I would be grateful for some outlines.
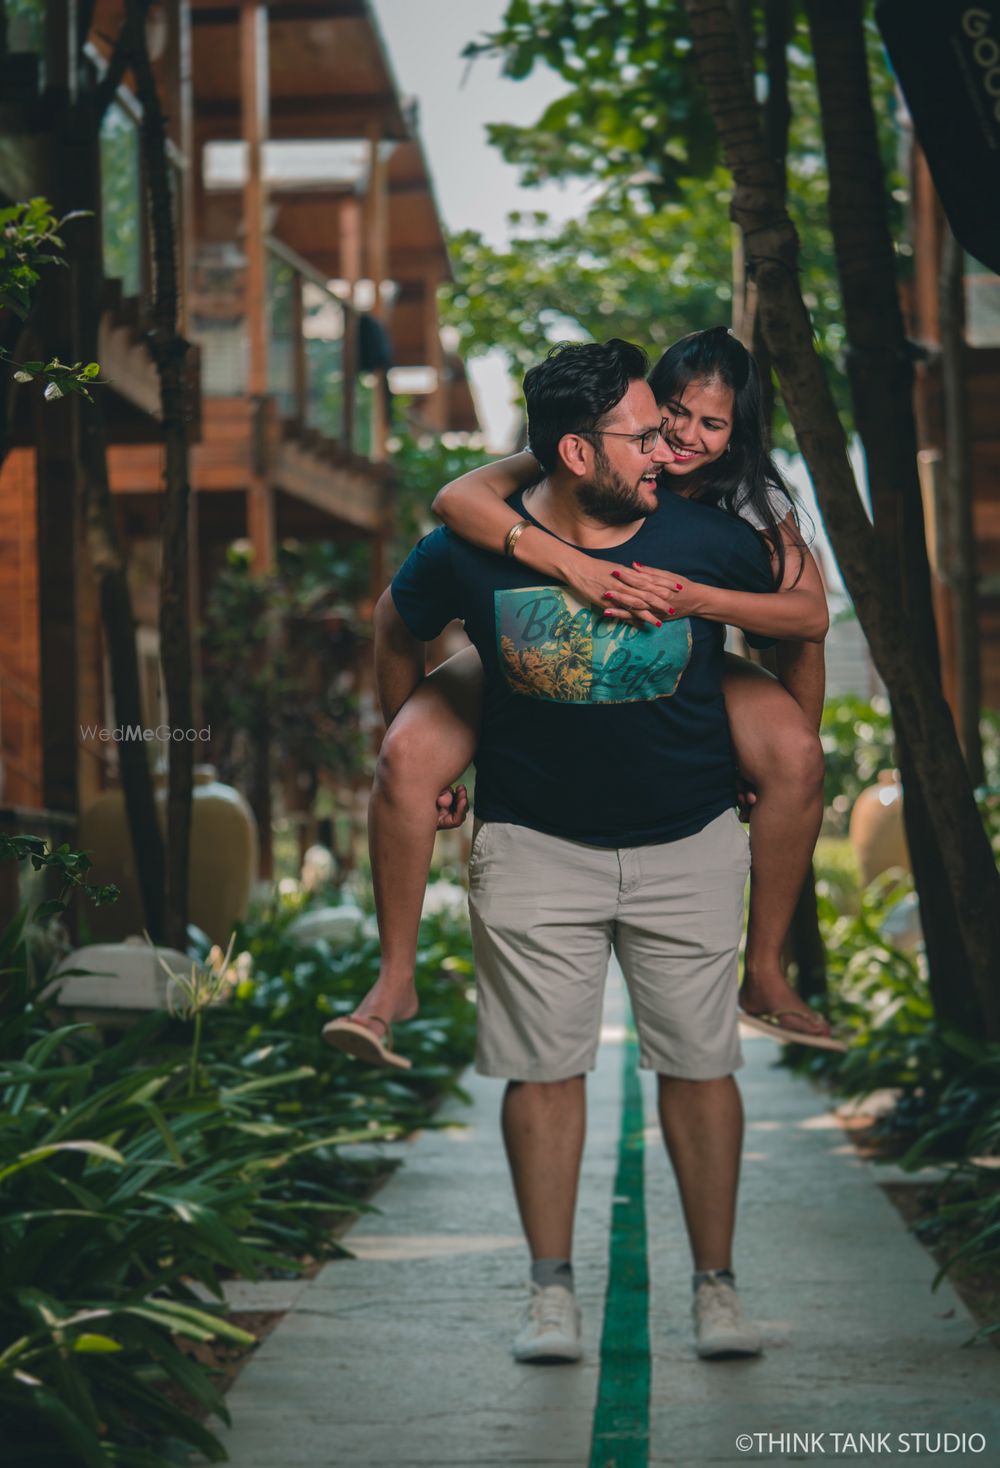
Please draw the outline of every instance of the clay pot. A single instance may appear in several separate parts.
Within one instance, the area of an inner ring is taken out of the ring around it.
[[[895,867],[910,872],[911,866],[903,819],[903,794],[898,771],[886,770],[878,773],[878,783],[863,790],[856,800],[850,817],[849,834],[859,868],[861,884],[865,886],[881,873]]]
[[[204,765],[195,767],[189,885],[189,920],[225,950],[236,919],[245,918],[258,864],[258,837],[256,820],[246,799],[235,789],[217,781],[214,766]],[[91,855],[94,866],[90,876],[94,884],[116,883],[122,891],[117,903],[87,910],[87,922],[94,941],[118,941],[143,931],[144,919],[128,830],[123,792],[118,788],[105,790],[80,816],[79,845]],[[156,776],[155,799],[161,832],[165,830],[166,774]]]

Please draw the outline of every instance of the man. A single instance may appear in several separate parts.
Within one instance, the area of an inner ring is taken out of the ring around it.
[[[512,558],[483,552],[440,528],[418,544],[378,604],[375,652],[385,705],[397,709],[423,675],[423,644],[460,616],[484,666],[484,710],[477,758],[476,823],[470,862],[470,897],[479,1002],[477,1069],[508,1080],[502,1111],[503,1137],[532,1262],[531,1297],[513,1350],[518,1360],[577,1360],[582,1352],[571,1260],[573,1222],[584,1135],[585,1072],[595,1064],[607,963],[613,946],[628,983],[643,1067],[657,1071],[662,1130],[678,1181],[693,1254],[697,1348],[703,1356],[760,1351],[759,1333],[742,1316],[730,1264],[742,1130],[741,1103],[732,1072],[742,1063],[737,1034],[737,955],[749,858],[747,837],[735,814],[735,773],[721,691],[722,628],[694,618],[642,627],[603,617]],[[512,502],[526,521],[607,560],[672,568],[698,581],[750,591],[772,590],[769,556],[754,531],[732,517],[672,494],[657,498],[656,473],[667,454],[641,348],[615,341],[559,347],[525,377],[529,442],[547,477]]]

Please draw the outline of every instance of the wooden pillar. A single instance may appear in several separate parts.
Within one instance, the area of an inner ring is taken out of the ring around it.
[[[78,468],[75,451],[77,432],[72,422],[81,400],[74,396],[49,406],[36,391],[33,407],[35,440],[37,445],[37,519],[42,770],[42,805],[52,810],[74,814],[78,809],[77,749],[79,739],[77,685],[78,667],[76,587],[77,583],[76,519]],[[70,352],[64,357],[59,338],[43,334],[45,322],[54,320],[47,312],[39,318],[40,340],[45,340],[46,350],[69,362],[77,359]],[[59,273],[69,278],[70,270]]]
[[[446,363],[441,341],[437,299],[438,279],[436,273],[426,272],[423,278],[423,311],[424,317],[423,332],[425,340],[425,361],[436,372],[436,386],[428,401],[426,418],[435,432],[442,433],[447,430],[449,419],[448,384],[446,378]]]
[[[300,426],[305,424],[308,414],[308,364],[304,331],[305,317],[303,294],[304,282],[302,275],[296,270],[292,276],[291,322],[292,348],[292,377],[293,415]]]
[[[915,245],[914,270],[914,303],[918,341],[935,345],[940,340],[939,319],[939,274],[941,223],[940,207],[925,156],[919,145],[914,144],[912,158],[913,229]]]
[[[248,391],[251,396],[263,395],[268,388],[266,318],[267,284],[264,226],[266,194],[263,166],[263,145],[267,132],[268,73],[267,56],[267,7],[258,0],[242,0],[239,24],[239,51],[241,98],[241,137],[246,149],[247,174],[243,192],[243,223],[246,264],[246,316],[248,336]]]
[[[170,94],[176,112],[171,124],[171,134],[184,160],[179,179],[179,206],[178,233],[180,290],[179,297],[179,330],[187,334],[194,251],[194,200],[195,178],[199,171],[195,150],[193,106],[193,67],[190,5],[187,0],[171,0],[169,41],[166,63],[170,80]]]
[[[368,135],[368,186],[365,197],[364,216],[364,245],[366,260],[366,273],[375,286],[375,297],[371,314],[386,328],[388,323],[388,310],[382,287],[388,278],[388,203],[387,172],[378,126],[371,126]],[[384,374],[379,372],[373,407],[373,424],[371,458],[381,462],[386,456],[386,441],[388,434],[387,398]]]
[[[247,332],[247,392],[254,405],[253,422],[254,443],[253,464],[247,489],[247,525],[254,553],[254,569],[259,575],[273,566],[275,537],[273,492],[269,479],[266,397],[268,387],[267,336],[267,265],[264,224],[266,204],[266,189],[263,167],[263,148],[268,126],[267,6],[258,0],[241,0],[239,24],[239,53],[241,100],[241,136],[246,148],[247,172],[243,193],[243,226],[245,258],[245,316]]]
[[[350,197],[343,201],[338,211],[340,271],[342,277],[350,287],[349,300],[353,303],[355,286],[362,276],[364,267],[363,240],[364,236],[363,206],[360,197]],[[345,312],[345,331],[342,359],[343,389],[343,413],[342,440],[347,449],[353,446],[357,360],[357,318],[352,308]]]

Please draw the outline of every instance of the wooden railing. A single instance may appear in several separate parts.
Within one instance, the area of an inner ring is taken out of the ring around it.
[[[272,238],[267,241],[268,277],[267,300],[258,307],[267,315],[268,391],[283,418],[299,430],[313,430],[366,458],[372,454],[374,384],[357,370],[358,314],[329,288],[322,274],[282,242]],[[246,265],[235,246],[227,245],[201,250],[196,258],[189,318],[191,338],[201,347],[203,393],[207,396],[240,396],[247,391],[248,336],[246,310]]]

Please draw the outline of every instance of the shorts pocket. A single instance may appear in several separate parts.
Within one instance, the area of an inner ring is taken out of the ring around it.
[[[469,871],[471,876],[475,867],[481,862],[484,856],[487,844],[495,823],[476,821],[474,828],[473,837],[469,860]]]

